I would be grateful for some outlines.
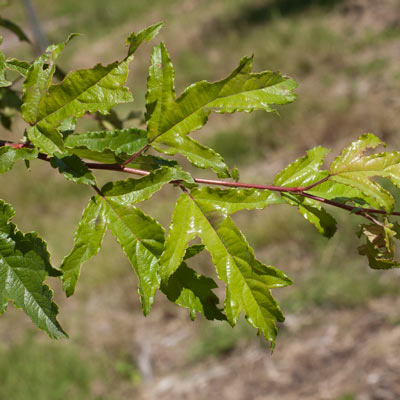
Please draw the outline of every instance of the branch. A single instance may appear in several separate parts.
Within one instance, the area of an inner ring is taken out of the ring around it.
[[[345,210],[364,217],[370,220],[370,214],[374,214],[400,216],[400,211],[394,211],[390,214],[383,210],[368,208],[359,208],[334,201],[307,193],[307,191],[328,180],[330,175],[306,187],[286,187],[270,185],[265,185],[227,181],[215,179],[215,180],[199,178],[193,178],[195,182],[201,184],[212,185],[236,188],[248,188],[262,190],[268,190],[283,193],[292,193],[329,205]],[[108,164],[92,162],[84,162],[89,169],[102,170],[117,171],[125,173],[143,176],[150,175],[149,171],[131,168],[125,166],[129,161],[135,158],[149,147],[146,145],[132,156],[123,164]],[[28,144],[21,144],[0,140],[0,147],[9,146],[15,148],[28,147]],[[50,156],[39,152],[38,158],[45,161],[50,161]],[[180,183],[173,180],[171,183]]]

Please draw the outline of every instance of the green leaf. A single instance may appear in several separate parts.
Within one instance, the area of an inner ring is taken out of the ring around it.
[[[157,191],[161,189],[163,185],[172,181],[181,180],[190,183],[195,183],[191,177],[187,172],[183,171],[179,168],[162,167],[146,176],[138,179],[128,178],[127,180],[107,183],[101,190],[102,194],[108,199],[123,203],[132,204],[138,203],[148,199]]]
[[[328,172],[320,170],[325,157],[329,150],[322,147],[317,147],[308,151],[306,156],[298,159],[288,166],[277,175],[274,181],[275,185],[287,187],[299,187],[297,186],[306,187],[328,176]]]
[[[162,95],[159,101],[161,103],[159,107],[163,109],[162,118],[155,127],[149,124],[149,139],[154,139],[167,133],[174,132],[178,133],[182,136],[201,128],[206,121],[211,110],[222,113],[226,112],[245,111],[249,112],[259,109],[271,112],[270,104],[285,104],[293,101],[295,97],[292,91],[296,86],[295,81],[285,77],[277,72],[266,71],[259,73],[251,73],[252,63],[252,58],[243,58],[238,67],[230,76],[220,81],[213,83],[202,81],[188,87],[177,100],[173,102],[173,69],[167,51],[162,43],[158,48],[154,49],[148,82],[147,111],[146,119],[150,122],[153,118],[158,119],[154,102],[155,94],[161,91]],[[153,72],[158,70],[163,72],[160,76]],[[154,118],[152,113],[156,113]]]
[[[32,160],[38,157],[38,153],[37,149],[21,148],[14,148],[9,146],[5,146],[0,148],[0,174],[4,173],[11,169],[15,163],[19,160]]]
[[[63,152],[62,136],[56,127],[64,120],[71,117],[79,118],[88,112],[92,113],[96,112],[107,114],[114,105],[132,101],[132,96],[128,88],[123,86],[127,78],[129,64],[133,56],[128,57],[121,62],[115,62],[107,66],[97,65],[91,69],[80,70],[69,73],[61,83],[56,85],[51,85],[52,79],[55,69],[55,61],[62,49],[73,35],[71,35],[66,42],[56,46],[49,46],[48,53],[38,58],[29,69],[23,88],[23,99],[22,112],[24,120],[34,126],[29,129],[28,136],[32,142],[44,152],[51,155],[57,152]]]
[[[51,45],[46,49],[46,53],[37,58],[28,69],[23,86],[23,103],[21,110],[23,119],[28,123],[32,125],[40,121],[39,114],[41,105],[47,96],[47,92],[52,82],[52,80],[56,66],[55,64],[58,57],[65,46],[77,34],[73,34],[68,37],[66,41],[57,45]]]
[[[143,311],[146,316],[149,313],[154,302],[155,291],[159,288],[160,283],[158,275],[159,264],[159,260],[164,244],[164,231],[161,225],[157,221],[146,215],[140,210],[132,205],[125,202],[120,198],[116,198],[110,199],[104,196],[103,200],[110,229],[130,261],[139,279],[139,292]]]
[[[30,64],[26,62],[18,60],[19,59],[13,58],[7,58],[6,61],[6,66],[9,70],[13,70],[19,73],[21,76],[26,77],[30,66]]]
[[[305,156],[296,160],[279,173],[274,180],[274,184],[278,186],[289,187],[306,187],[315,183],[329,176],[329,172],[320,170],[325,157],[329,150],[322,147],[318,147],[309,150]],[[322,235],[329,238],[333,236],[336,231],[336,220],[322,207],[320,203],[314,200],[288,193],[282,193],[282,198],[286,200],[288,204],[296,206],[303,217],[315,226]],[[317,188],[321,185],[316,185]]]
[[[383,143],[375,136],[371,134],[365,134],[343,151],[341,155],[334,160],[330,167],[330,171],[332,175],[331,179],[339,183],[353,187],[359,190],[366,196],[371,197],[388,213],[392,211],[394,204],[393,196],[379,184],[371,178],[378,177],[388,178],[398,187],[400,187],[400,152],[386,153],[378,153],[365,156],[365,152],[369,149],[373,149]]]
[[[86,159],[96,161],[101,163],[110,164],[122,164],[125,159],[117,157],[111,150],[104,150],[103,152],[99,152],[87,149],[86,147],[79,147],[75,148],[66,148],[66,150],[69,154],[73,154],[77,156],[82,159]]]
[[[239,171],[237,167],[234,167],[231,172],[231,175],[233,179],[234,179],[236,183],[237,182],[240,180],[240,175]]]
[[[277,304],[271,295],[269,289],[273,287],[282,287],[292,283],[287,276],[277,269],[264,265],[255,259],[253,251],[243,236],[226,214],[230,211],[234,212],[244,208],[255,207],[254,202],[224,206],[223,202],[220,209],[209,201],[201,202],[194,193],[199,190],[195,189],[193,195],[186,193],[181,196],[176,205],[170,230],[160,262],[160,276],[165,283],[171,273],[175,272],[182,262],[188,242],[198,235],[211,255],[220,279],[227,284],[226,292],[225,309],[228,320],[232,325],[236,323],[241,312],[244,311],[249,322],[255,327],[261,330],[267,339],[274,343],[276,334],[275,321],[283,321],[283,316]]]
[[[245,209],[249,210],[258,209],[264,209],[266,206],[280,204],[285,202],[275,193],[268,190],[246,189],[238,189],[234,188],[224,189],[208,187],[205,187],[193,189],[191,193],[197,204],[208,209],[217,211],[225,215],[232,214]]]
[[[65,142],[65,146],[72,149],[77,147],[82,148],[86,148],[93,151],[102,153],[106,150],[110,150],[117,155],[123,154],[130,155],[134,154],[147,144],[147,135],[146,131],[134,128],[129,128],[127,129],[108,131],[95,131],[83,133],[78,133],[68,136]]]
[[[11,85],[13,83],[9,81],[8,81],[5,76],[6,66],[5,57],[2,51],[0,51],[0,87],[7,87]],[[2,39],[0,36],[0,45],[2,40]]]
[[[119,243],[130,261],[139,278],[139,290],[144,315],[148,314],[154,301],[154,294],[160,283],[158,274],[159,268],[159,258],[162,252],[164,244],[164,229],[157,221],[147,216],[140,210],[132,205],[148,199],[165,184],[172,181],[181,180],[194,183],[189,174],[177,168],[163,167],[142,178],[108,183],[100,191],[106,209],[106,213],[110,228]]]
[[[337,223],[335,219],[328,213],[326,211],[318,201],[300,196],[293,195],[288,193],[283,193],[282,196],[290,204],[297,206],[300,213],[307,221],[314,225],[321,234],[327,238],[331,238],[335,233],[337,229]]]
[[[200,313],[210,320],[226,320],[226,318],[217,307],[219,300],[217,296],[211,290],[217,287],[216,283],[210,278],[198,274],[184,263],[182,263],[175,273],[170,278],[167,283],[161,284],[161,289],[167,296],[169,300],[182,307],[190,309],[190,317],[193,321],[196,317],[196,313]]]
[[[198,245],[193,245],[187,248],[183,259],[186,260],[191,258],[195,256],[201,252],[205,249],[205,246],[201,244],[196,244]]]
[[[262,209],[271,204],[280,204],[284,202],[279,196],[272,192],[266,190],[260,191],[253,189],[223,189],[207,187],[192,189],[192,195],[196,203],[216,213],[226,215],[231,214],[246,209]],[[160,261],[161,266],[160,273],[161,279],[165,281],[174,273],[181,263],[183,259],[187,243],[194,239],[195,235],[193,224],[193,204],[187,201],[185,197],[181,197],[177,202],[172,218],[168,236],[166,240],[166,245]]]
[[[189,136],[169,135],[165,135],[162,142],[153,142],[151,147],[160,152],[169,155],[183,154],[195,167],[206,169],[211,168],[221,178],[225,178],[230,176],[228,168],[222,156],[210,148],[204,146],[190,137]]]
[[[127,46],[129,46],[128,55],[132,55],[143,41],[148,42],[157,36],[163,26],[162,22],[154,24],[136,34],[132,32],[129,36],[126,41]]]
[[[15,225],[8,220],[15,214],[12,207],[0,200],[0,311],[4,312],[8,301],[12,301],[16,307],[21,308],[39,328],[45,330],[52,338],[65,338],[66,334],[62,329],[56,318],[58,311],[57,307],[52,301],[53,294],[49,287],[43,284],[48,272],[49,257],[44,244],[34,233],[26,235],[16,230]]]
[[[149,171],[153,171],[162,167],[178,167],[178,161],[171,159],[166,159],[161,157],[150,155],[140,155],[127,165],[127,167]]]
[[[27,135],[29,139],[41,152],[52,155],[57,152],[61,154],[64,150],[64,147],[62,135],[58,129],[45,122],[42,122],[36,125],[30,126],[27,130]]]
[[[342,184],[329,180],[322,183],[307,191],[307,193],[330,200],[332,200],[344,204],[351,202],[359,207],[366,207],[379,208],[379,204],[371,197],[369,197],[364,194],[358,189]]]
[[[63,274],[62,278],[63,284],[63,289],[69,297],[74,293],[77,281],[79,277],[81,269],[81,265],[92,257],[97,254],[100,248],[107,224],[106,212],[106,208],[103,202],[97,197],[92,197],[84,211],[76,232],[74,238],[74,246],[70,254],[64,258],[61,267]]]
[[[0,26],[1,26],[7,29],[12,32],[18,37],[20,41],[25,41],[29,43],[31,43],[28,37],[27,36],[19,26],[12,21],[4,18],[0,16]]]
[[[202,81],[192,85],[186,89],[182,95],[175,100],[174,79],[174,70],[168,53],[163,43],[153,49],[148,81],[148,88],[146,96],[146,117],[149,141],[158,150],[172,155],[172,151],[182,153],[188,145],[193,147],[193,142],[187,140],[185,145],[179,145],[179,139],[184,137],[191,132],[202,128],[207,121],[209,115],[212,110],[217,112],[252,111],[258,109],[273,111],[269,106],[273,104],[285,104],[294,100],[295,96],[292,92],[296,85],[294,80],[287,78],[276,72],[267,71],[257,74],[251,73],[252,59],[244,58],[237,69],[226,79],[213,83]]]
[[[53,125],[57,125],[66,118],[73,116],[80,119],[86,112],[107,114],[112,107],[118,104],[129,102],[133,100],[132,96],[128,88],[123,86],[126,81],[129,71],[128,67],[132,56],[121,62],[115,62],[106,66],[99,64],[92,68],[70,72],[61,83],[57,85],[53,85],[48,89],[48,93],[43,98],[38,109],[37,117],[35,122],[39,122],[45,120]]]
[[[95,185],[96,181],[94,175],[80,158],[75,155],[67,155],[59,154],[51,158],[50,162],[53,168],[57,168],[67,179],[77,183],[89,185]]]

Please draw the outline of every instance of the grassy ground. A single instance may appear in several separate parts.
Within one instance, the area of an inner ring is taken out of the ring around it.
[[[241,214],[235,218],[262,260],[283,269],[296,282],[292,287],[275,292],[288,319],[281,328],[277,346],[272,356],[263,341],[242,320],[236,329],[199,319],[191,323],[185,310],[176,310],[159,296],[152,314],[145,320],[140,313],[135,280],[130,266],[111,237],[107,236],[101,254],[85,265],[75,296],[67,302],[58,287],[56,298],[60,306],[61,320],[72,337],[68,342],[52,342],[32,329],[30,321],[18,310],[8,310],[0,321],[0,399],[58,399],[67,396],[78,399],[197,399],[221,398],[238,399],[398,399],[400,395],[398,376],[400,352],[400,277],[397,271],[379,272],[369,270],[364,260],[357,256],[357,239],[354,233],[360,217],[337,214],[340,230],[330,242],[321,237],[295,211],[283,208]],[[232,166],[239,166],[243,181],[270,182],[275,173],[310,147],[321,145],[333,148],[333,154],[362,133],[369,130],[386,140],[391,148],[399,147],[400,70],[398,61],[400,32],[399,7],[397,0],[290,1],[232,0],[107,1],[100,0],[47,2],[38,0],[34,3],[50,41],[61,41],[72,30],[86,35],[73,41],[60,60],[65,68],[80,68],[120,58],[124,52],[124,40],[128,33],[160,20],[167,22],[161,36],[170,50],[175,66],[178,93],[195,80],[221,78],[235,67],[242,56],[254,54],[255,69],[279,69],[299,81],[298,99],[294,104],[280,108],[281,117],[261,113],[212,117],[202,136],[202,142],[216,148]],[[28,173],[21,164],[11,173],[1,177],[0,197],[13,204],[17,212],[16,221],[22,230],[36,229],[47,239],[56,265],[69,250],[80,214],[91,193],[89,189],[69,183],[38,161]],[[134,105],[117,108],[122,115],[143,109],[146,73],[150,51],[148,46],[137,53],[130,80],[135,97]],[[176,195],[169,189],[159,194],[147,208],[167,226],[169,212]],[[24,55],[24,48],[7,36],[4,45],[9,55]],[[21,5],[12,4],[3,14],[18,19],[24,26],[24,14]],[[199,259],[198,268],[211,270],[210,260],[206,256]],[[7,38],[14,44],[7,48]]]

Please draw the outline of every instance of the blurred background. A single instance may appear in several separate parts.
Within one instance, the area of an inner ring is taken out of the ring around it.
[[[187,310],[176,308],[158,294],[152,313],[145,319],[141,313],[134,272],[111,235],[107,235],[100,254],[84,266],[75,295],[67,301],[58,282],[50,279],[60,309],[60,321],[71,337],[68,341],[50,341],[21,311],[10,308],[0,320],[0,400],[117,399],[256,399],[400,400],[400,271],[371,271],[357,252],[358,240],[355,234],[360,217],[330,210],[339,220],[339,232],[329,241],[323,238],[294,209],[278,206],[264,211],[239,213],[235,218],[262,261],[285,271],[294,281],[294,286],[274,291],[285,314],[274,353],[243,319],[234,330],[226,324],[208,322],[200,317],[191,323]],[[167,23],[154,43],[164,40],[175,65],[177,94],[195,80],[219,80],[232,71],[243,55],[255,55],[254,70],[279,70],[299,81],[297,102],[280,108],[280,117],[262,112],[233,115],[213,115],[198,140],[222,153],[230,167],[237,166],[244,182],[270,183],[277,172],[314,145],[332,147],[331,158],[360,134],[371,131],[388,143],[388,150],[400,149],[400,2],[396,0],[168,0],[32,0],[45,37],[49,43],[62,42],[71,31],[84,34],[70,43],[58,62],[65,71],[84,68],[121,59],[126,52],[124,41],[128,34],[161,20]],[[0,177],[0,197],[16,207],[16,222],[23,231],[36,230],[48,241],[54,265],[58,266],[73,244],[73,234],[91,192],[87,187],[72,184],[40,161],[33,163],[29,172],[19,163],[12,172]],[[141,117],[129,122],[134,126],[143,126],[144,95],[151,45],[143,45],[133,60],[129,82],[136,102],[115,108],[120,117],[134,112]],[[178,194],[168,187],[143,208],[168,226],[173,204]],[[36,53],[3,28],[5,55],[32,61]],[[0,14],[22,25],[32,39],[24,1],[10,1]],[[207,255],[200,256],[193,265],[212,274],[213,268]],[[17,121],[12,134],[3,130],[0,136],[20,140],[23,124]],[[98,172],[99,181],[126,177]],[[199,170],[196,176],[212,176]]]

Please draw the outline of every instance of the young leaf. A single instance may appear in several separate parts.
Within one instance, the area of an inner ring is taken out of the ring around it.
[[[295,96],[292,92],[296,85],[295,81],[287,78],[278,73],[267,71],[257,74],[251,73],[252,59],[244,58],[237,69],[226,79],[213,83],[202,81],[188,87],[180,97],[175,100],[174,79],[174,70],[168,53],[163,43],[161,45],[154,47],[148,81],[148,90],[146,96],[146,119],[148,126],[148,137],[155,149],[169,154],[182,153],[188,145],[193,147],[193,142],[187,141],[186,145],[181,145],[179,140],[191,132],[202,128],[207,121],[209,115],[212,110],[217,112],[252,111],[258,109],[273,111],[269,106],[273,104],[285,104],[294,100]],[[225,167],[219,171],[220,177],[227,173]],[[189,153],[194,153],[192,148]]]
[[[36,240],[37,236],[31,234],[25,235],[15,229],[15,225],[8,220],[15,214],[12,207],[0,200],[0,311],[4,312],[8,301],[12,301],[16,307],[21,308],[39,328],[44,330],[53,338],[65,338],[66,334],[62,329],[56,318],[58,311],[57,307],[52,301],[53,294],[49,287],[43,284],[48,272],[48,253],[44,246]]]
[[[38,154],[37,149],[21,148],[14,148],[9,146],[5,146],[0,148],[0,174],[4,173],[11,169],[15,163],[19,160],[32,160],[36,158]]]
[[[63,289],[69,297],[74,293],[76,284],[79,277],[82,264],[98,253],[107,225],[107,221],[104,203],[97,197],[92,197],[84,211],[77,230],[74,237],[74,246],[70,254],[64,258],[61,267],[63,274],[62,278],[63,284]]]
[[[219,300],[217,296],[211,290],[217,287],[216,283],[210,278],[198,274],[184,263],[182,263],[175,273],[170,278],[167,283],[161,283],[161,289],[167,296],[170,301],[182,307],[188,308],[190,312],[190,317],[193,321],[196,317],[196,313],[200,313],[210,320],[226,320],[225,316],[217,307]]]
[[[296,160],[279,173],[274,180],[274,184],[278,186],[289,187],[306,187],[315,183],[325,178],[330,174],[326,171],[320,170],[326,155],[329,150],[322,147],[317,147],[308,151],[305,156]],[[289,204],[296,206],[302,216],[316,227],[321,234],[329,238],[336,232],[336,220],[329,214],[325,210],[319,202],[306,198],[288,193],[282,193],[282,198],[286,200]]]
[[[369,155],[363,154],[369,149],[373,149],[383,143],[377,137],[372,134],[365,134],[343,151],[341,156],[336,158],[330,167],[331,179],[335,181],[355,188],[359,190],[366,196],[371,197],[388,213],[392,211],[394,204],[393,196],[379,184],[371,179],[374,177],[381,177],[388,178],[398,187],[400,187],[400,152],[386,153],[380,153]]]
[[[57,168],[60,173],[64,174],[65,178],[72,181],[72,182],[89,185],[95,185],[96,181],[93,174],[84,163],[80,158],[75,155],[58,154],[58,155],[51,158],[50,162],[53,168]]]
[[[320,170],[325,157],[329,150],[322,147],[317,147],[307,151],[307,155],[298,159],[288,166],[277,175],[274,181],[275,185],[287,187],[295,187],[299,186],[306,187],[328,176],[328,172]]]
[[[86,148],[93,151],[101,153],[106,150],[110,150],[117,155],[123,154],[130,155],[134,154],[147,144],[147,135],[146,131],[134,128],[129,128],[127,129],[109,131],[95,131],[83,133],[76,133],[67,137],[65,144],[66,148],[72,149],[77,147],[82,148]]]
[[[366,207],[379,208],[379,204],[372,197],[368,197],[358,189],[342,184],[329,180],[322,183],[307,191],[307,193],[330,200],[345,204],[351,202],[358,207]]]

